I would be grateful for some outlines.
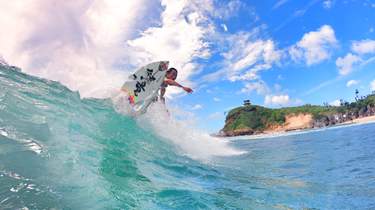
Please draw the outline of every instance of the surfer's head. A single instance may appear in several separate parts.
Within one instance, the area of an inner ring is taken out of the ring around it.
[[[173,68],[169,68],[166,73],[166,78],[174,80],[178,77],[177,76],[178,72],[177,69]]]

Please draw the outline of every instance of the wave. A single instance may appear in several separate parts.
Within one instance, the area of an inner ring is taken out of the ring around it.
[[[174,119],[162,104],[151,105],[149,113],[135,119],[128,113],[125,96],[120,93],[110,99],[81,98],[79,93],[70,90],[60,83],[35,77],[25,74],[13,67],[0,65],[0,207],[13,208],[31,208],[42,209],[47,208],[100,209],[110,206],[122,208],[149,207],[159,207],[159,200],[150,199],[152,192],[156,193],[165,188],[180,186],[182,182],[178,177],[203,170],[201,164],[207,164],[217,156],[239,155],[243,153],[231,147],[227,142],[199,131],[184,121]],[[184,183],[184,189],[194,189],[199,186],[193,181]],[[205,173],[211,173],[208,168]],[[161,176],[169,178],[160,179]]]
[[[229,142],[223,139],[213,137],[193,127],[188,120],[183,121],[175,119],[173,112],[168,111],[165,105],[161,102],[155,102],[149,107],[147,113],[136,117],[132,115],[131,109],[128,102],[126,94],[121,92],[113,96],[112,100],[116,111],[127,116],[132,116],[136,121],[138,126],[143,129],[151,131],[163,141],[169,143],[181,153],[195,159],[208,160],[212,157],[217,156],[226,156],[243,154],[243,152],[231,148],[228,144]]]

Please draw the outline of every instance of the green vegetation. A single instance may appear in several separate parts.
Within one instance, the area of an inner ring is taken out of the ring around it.
[[[331,106],[325,103],[325,106],[311,105],[306,105],[295,107],[289,107],[277,109],[272,109],[260,106],[250,104],[248,100],[244,104],[243,106],[232,109],[228,114],[226,118],[226,122],[224,128],[221,130],[227,133],[239,130],[247,131],[247,133],[252,133],[261,132],[270,127],[284,124],[288,115],[311,114],[314,121],[320,121],[325,120],[330,124],[330,120],[334,115],[338,122],[341,122],[363,116],[373,115],[375,108],[375,94],[372,94],[365,97],[359,97],[356,89],[356,101],[351,103],[341,100],[340,106]],[[337,123],[335,122],[331,124]]]

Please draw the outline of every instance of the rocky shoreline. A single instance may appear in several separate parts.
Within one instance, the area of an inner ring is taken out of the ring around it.
[[[325,114],[318,117],[314,116],[312,113],[306,112],[291,113],[285,115],[282,123],[264,123],[265,126],[261,128],[256,128],[249,126],[237,126],[240,128],[230,129],[227,128],[232,124],[236,124],[235,120],[238,120],[244,112],[257,112],[257,107],[252,110],[250,109],[238,111],[234,114],[227,116],[225,127],[215,136],[226,137],[240,136],[247,135],[251,135],[274,134],[287,132],[292,131],[300,131],[310,129],[314,129],[333,126],[345,124],[356,123],[360,123],[372,121],[375,121],[375,107],[372,103],[368,105],[360,108],[351,110],[349,107],[345,112],[338,112],[331,114]],[[263,118],[262,121],[266,121]]]

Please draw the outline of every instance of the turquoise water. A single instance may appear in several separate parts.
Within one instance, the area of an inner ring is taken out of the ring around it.
[[[58,83],[29,76],[4,66],[0,66],[0,209],[202,209],[375,209],[375,125],[371,124],[319,131],[295,135],[252,140],[242,138],[231,140],[230,146],[217,139],[209,143],[208,136],[200,135],[181,134],[171,135],[159,132],[154,126],[145,126],[141,121],[122,115],[114,110],[112,100],[80,99],[78,92],[73,92]],[[246,152],[235,156],[233,147]]]

